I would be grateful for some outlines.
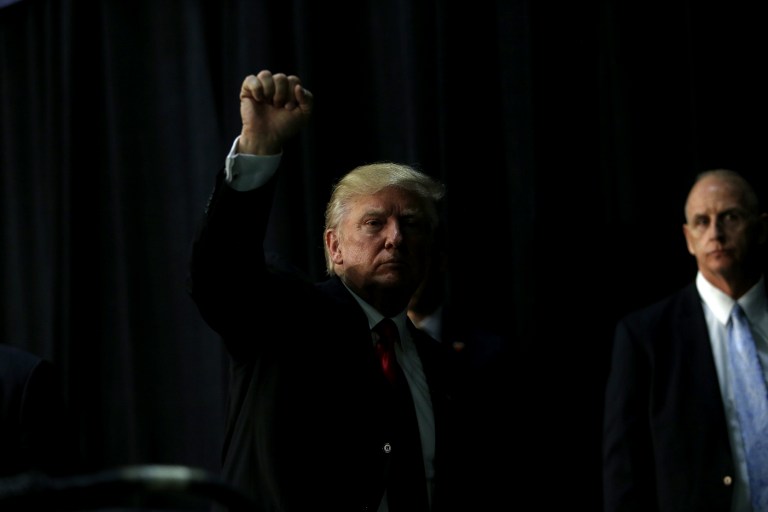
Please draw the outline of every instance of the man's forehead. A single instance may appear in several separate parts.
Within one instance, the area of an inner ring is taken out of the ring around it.
[[[706,179],[695,186],[688,198],[686,210],[691,214],[696,214],[717,211],[727,210],[744,207],[744,196],[740,188],[734,183],[727,180],[717,179]]]

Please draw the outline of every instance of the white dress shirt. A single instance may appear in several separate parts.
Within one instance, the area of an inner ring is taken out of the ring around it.
[[[733,400],[733,395],[728,374],[729,370],[727,344],[727,326],[731,312],[735,302],[732,298],[714,286],[699,272],[696,279],[696,286],[701,297],[724,406],[737,475],[734,488],[734,494],[731,512],[753,512],[748,497],[748,480],[744,452]],[[764,277],[738,300],[750,323],[764,375],[768,378],[768,305],[764,285]]]

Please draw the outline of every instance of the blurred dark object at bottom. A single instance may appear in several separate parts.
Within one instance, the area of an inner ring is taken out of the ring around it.
[[[212,502],[228,507],[232,512],[254,510],[255,506],[251,500],[227,483],[203,470],[184,466],[142,465],[112,469],[94,473],[63,477],[53,477],[37,472],[31,472],[0,479],[0,509],[4,512],[95,510],[99,509],[120,510],[208,510]]]

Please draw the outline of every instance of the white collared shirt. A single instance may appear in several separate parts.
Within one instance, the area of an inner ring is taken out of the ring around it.
[[[727,328],[731,311],[736,301],[713,285],[699,272],[696,279],[697,289],[702,299],[704,312],[722,396],[736,469],[738,476],[734,488],[734,494],[731,512],[752,512],[748,497],[748,480],[743,448],[733,401],[733,394],[728,377],[729,371],[727,345]],[[768,313],[768,302],[765,292],[763,276],[759,281],[738,300],[750,323],[764,375],[768,378]]]
[[[225,178],[228,185],[234,189],[240,191],[247,191],[255,189],[261,186],[269,180],[275,173],[278,167],[282,157],[282,153],[274,155],[258,155],[242,154],[237,152],[239,139],[239,135],[234,141],[228,154],[225,161]]]

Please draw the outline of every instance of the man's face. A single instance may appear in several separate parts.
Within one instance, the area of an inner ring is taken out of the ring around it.
[[[352,202],[349,212],[345,215],[337,229],[331,231],[326,237],[332,260],[337,266],[337,271],[351,288],[365,298],[377,289],[399,290],[408,296],[416,289],[423,278],[428,258],[428,249],[431,238],[431,231],[419,197],[404,189],[388,187],[373,195],[359,197]]]
[[[746,203],[742,189],[737,181],[717,176],[710,176],[699,181],[690,192],[686,206],[686,222],[684,232],[689,252],[696,258],[698,268],[709,281],[716,284],[724,280],[730,283],[751,270],[748,266],[753,264],[756,254],[756,242],[760,234],[758,217]]]

